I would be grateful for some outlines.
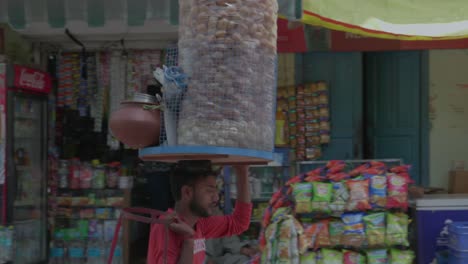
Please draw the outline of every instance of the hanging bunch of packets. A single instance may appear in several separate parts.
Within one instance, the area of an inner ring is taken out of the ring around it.
[[[410,166],[397,166],[389,168],[386,164],[378,161],[372,161],[355,166],[347,164],[343,161],[330,161],[324,166],[294,177],[289,180],[283,188],[273,194],[262,220],[262,230],[259,243],[262,250],[262,257],[254,263],[286,263],[279,259],[272,259],[271,256],[276,252],[289,252],[284,256],[292,258],[296,257],[295,261],[287,263],[308,264],[312,263],[361,264],[387,263],[392,264],[412,264],[414,260],[414,252],[409,250],[410,244],[408,236],[410,219],[406,213],[408,206],[408,186],[411,181],[409,174]],[[291,234],[295,230],[302,230],[302,236],[298,236],[298,243],[290,243],[287,251],[281,248],[280,244],[275,242],[276,238],[271,236],[271,231],[279,229],[281,234]],[[280,214],[294,216],[303,226],[298,228],[291,226],[277,227],[277,219]]]
[[[314,160],[320,158],[322,155],[322,145],[330,143],[330,128],[329,93],[327,84],[322,81],[319,82],[298,86],[296,98],[297,100],[296,104],[297,108],[296,110],[297,120],[295,125],[297,133],[296,140],[297,140],[296,153],[297,160]]]

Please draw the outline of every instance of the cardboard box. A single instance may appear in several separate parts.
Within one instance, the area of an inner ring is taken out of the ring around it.
[[[468,171],[450,171],[449,176],[449,193],[455,193],[453,194],[462,193],[468,193]]]

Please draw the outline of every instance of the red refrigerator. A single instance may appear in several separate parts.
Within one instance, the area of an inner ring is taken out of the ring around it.
[[[0,159],[1,219],[2,225],[8,227],[13,226],[13,231],[11,262],[16,263],[45,263],[47,259],[47,198],[47,138],[48,94],[51,88],[51,78],[47,73],[23,66],[0,64]]]

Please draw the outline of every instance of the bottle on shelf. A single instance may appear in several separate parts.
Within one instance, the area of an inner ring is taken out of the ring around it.
[[[60,240],[53,240],[50,244],[50,264],[66,264],[65,244],[64,241]]]
[[[77,239],[75,240],[74,240],[69,243],[68,252],[68,259],[67,263],[72,264],[84,264],[85,262],[85,248],[84,241]]]
[[[103,189],[105,188],[106,180],[105,170],[105,166],[100,164],[99,160],[93,160],[92,162],[93,168],[92,187],[92,188],[97,189]]]

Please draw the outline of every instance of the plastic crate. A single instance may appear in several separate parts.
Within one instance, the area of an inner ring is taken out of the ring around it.
[[[450,250],[449,259],[449,264],[467,264],[468,262],[468,251],[457,251],[452,249]]]
[[[449,227],[449,247],[456,251],[461,251],[468,252],[468,222],[453,222]]]

